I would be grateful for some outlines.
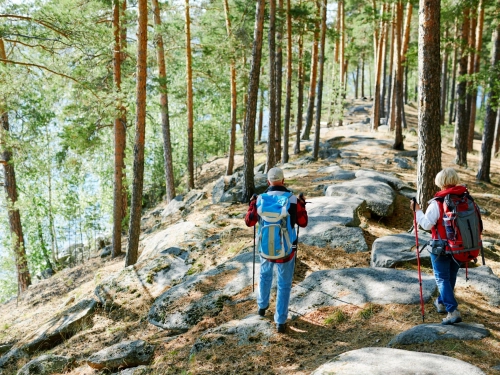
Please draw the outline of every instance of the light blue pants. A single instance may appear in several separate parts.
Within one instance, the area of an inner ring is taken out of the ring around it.
[[[435,277],[438,289],[440,294],[438,298],[438,302],[444,305],[447,312],[454,312],[457,308],[458,304],[454,295],[454,289],[458,271],[460,267],[450,256],[442,254],[440,255],[430,254]]]
[[[273,278],[273,269],[275,265],[277,268],[277,290],[276,311],[274,317],[275,324],[284,324],[287,320],[290,295],[293,278],[295,259],[295,255],[294,258],[285,263],[277,263],[269,262],[267,259],[260,257],[261,261],[259,291],[257,301],[259,309],[263,309],[268,308],[269,304],[270,294]]]

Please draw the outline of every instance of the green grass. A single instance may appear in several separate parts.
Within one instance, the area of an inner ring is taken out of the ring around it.
[[[344,322],[348,320],[348,315],[344,312],[342,310],[338,309],[339,310],[336,310],[326,318],[325,317],[324,324],[327,325],[336,325]]]

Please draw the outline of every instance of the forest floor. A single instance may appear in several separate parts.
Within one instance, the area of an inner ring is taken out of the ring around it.
[[[419,305],[382,305],[368,304],[362,308],[352,305],[337,307],[326,307],[290,322],[286,334],[273,336],[269,345],[231,346],[216,347],[195,356],[190,355],[190,349],[203,331],[234,319],[240,319],[257,311],[255,300],[233,305],[227,304],[217,316],[204,319],[187,332],[176,336],[148,323],[146,317],[152,301],[145,295],[143,301],[144,311],[140,317],[132,316],[123,310],[106,311],[99,309],[93,318],[93,325],[48,352],[76,357],[78,366],[67,374],[99,374],[83,362],[86,357],[109,345],[123,340],[142,339],[156,345],[155,357],[150,374],[286,374],[305,375],[341,353],[364,347],[385,347],[396,334],[420,324],[422,319]],[[0,342],[18,340],[41,325],[52,314],[65,308],[69,299],[93,295],[93,290],[104,276],[123,269],[124,258],[113,259],[93,258],[87,263],[62,271],[30,288],[26,297],[19,301],[11,301],[0,307]],[[445,355],[476,365],[488,374],[500,374],[490,368],[500,364],[500,308],[490,306],[469,282],[468,287],[457,287],[456,294],[464,321],[484,324],[491,333],[490,337],[477,341],[444,340],[430,344],[405,345],[402,349]],[[495,250],[486,250],[486,264],[491,267],[496,275],[500,275],[500,158],[492,159],[492,183],[478,183],[475,179],[479,159],[480,141],[474,140],[474,153],[468,154],[469,169],[456,167],[463,184],[466,184],[480,206],[490,213],[484,217],[484,239],[493,243]],[[356,267],[370,267],[370,252],[348,254],[339,248],[321,248],[300,244],[294,284],[301,282],[306,276],[317,270]],[[242,228],[223,239],[220,244],[201,254],[197,260],[200,270],[209,269],[253,245],[253,231],[244,225],[241,214],[246,212],[247,204],[235,204],[225,209],[226,225]],[[413,217],[408,198],[398,195],[393,216],[386,218],[361,217],[362,227],[369,250],[375,238],[407,231],[412,226]],[[341,166],[345,169],[367,168],[393,173],[408,184],[416,186],[416,170],[401,170],[394,164],[375,163],[371,150],[358,150],[360,167]],[[210,185],[225,172],[226,159],[220,158],[204,165],[198,177],[197,186],[211,192]],[[297,192],[301,191],[308,197],[323,195],[312,180],[323,175],[311,173],[307,178],[286,180],[286,184]],[[406,115],[410,128],[404,131],[406,150],[417,150],[416,126],[416,108],[407,105]],[[454,166],[455,150],[452,146],[452,127],[443,127],[442,167]],[[342,127],[322,128],[322,139],[357,134]],[[431,301],[425,305],[426,323],[440,323],[442,316],[436,313]],[[256,165],[265,160],[265,144],[256,147]],[[184,219],[192,221],[203,220],[199,210],[194,210]],[[381,139],[393,139],[393,133],[363,133]],[[424,259],[421,271],[432,275],[430,262]],[[307,166],[311,170],[330,164],[321,160]],[[417,269],[416,262],[409,262],[397,267],[404,269]],[[233,299],[244,298],[252,293],[250,286]],[[346,116],[345,123],[357,122],[367,115],[358,118]],[[143,229],[157,225],[157,221],[144,221]],[[243,164],[241,155],[236,158],[236,166]],[[166,227],[171,219],[167,218],[160,225]],[[355,101],[352,106],[364,105],[363,101]],[[268,311],[267,318],[272,320],[272,314]],[[275,311],[273,302],[269,311]],[[304,150],[299,157],[307,155]]]

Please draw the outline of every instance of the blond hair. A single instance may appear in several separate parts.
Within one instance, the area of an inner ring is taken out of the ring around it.
[[[440,188],[457,185],[459,182],[459,177],[456,171],[452,168],[445,168],[436,175],[435,180],[435,184]]]

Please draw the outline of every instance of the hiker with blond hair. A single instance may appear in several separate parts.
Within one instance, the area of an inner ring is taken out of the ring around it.
[[[453,250],[460,229],[456,224],[451,222],[456,216],[458,205],[454,206],[452,200],[460,200],[460,210],[465,205],[473,214],[471,219],[474,224],[468,226],[473,238],[470,242],[476,243],[472,247],[481,247],[480,234],[482,226],[478,208],[470,196],[466,187],[459,184],[459,176],[453,168],[445,168],[436,175],[435,183],[440,189],[430,202],[424,215],[421,208],[415,201],[411,201],[410,208],[415,211],[417,223],[425,230],[431,230],[432,238],[430,245],[430,255],[435,278],[439,292],[439,296],[434,302],[437,312],[443,314],[447,313],[447,317],[442,320],[442,324],[451,324],[460,323],[462,319],[454,293],[455,285],[458,271],[464,261],[465,265],[470,260],[476,259],[472,257],[466,258],[472,252],[468,249],[457,251],[454,255]],[[449,212],[449,206],[453,206],[454,212]],[[464,235],[463,243],[466,244],[467,240]]]
[[[308,222],[308,217],[305,207],[306,203],[303,194],[296,196],[284,186],[284,174],[280,168],[271,168],[267,174],[267,182],[269,186],[265,193],[259,196],[253,195],[245,219],[245,223],[249,228],[259,223],[257,241],[261,263],[257,302],[259,315],[264,316],[269,306],[270,294],[273,277],[273,269],[276,264],[278,274],[276,306],[274,317],[278,333],[284,333],[286,329],[286,322],[288,315],[288,308],[294,271],[298,238],[295,226],[306,227]]]

